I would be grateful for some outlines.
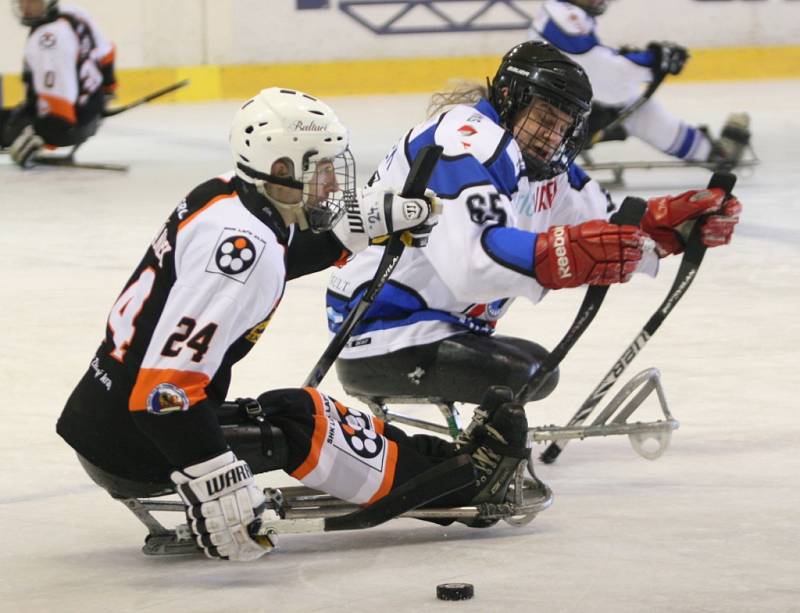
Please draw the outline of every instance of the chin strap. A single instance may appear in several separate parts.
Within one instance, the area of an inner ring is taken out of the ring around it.
[[[302,202],[291,204],[280,201],[267,194],[266,185],[262,180],[255,183],[256,190],[270,202],[277,210],[287,227],[293,224],[297,224],[299,229],[303,231],[309,228],[308,220]]]

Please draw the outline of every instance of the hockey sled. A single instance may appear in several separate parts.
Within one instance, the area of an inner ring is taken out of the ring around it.
[[[458,521],[476,527],[488,527],[502,520],[511,525],[520,526],[529,523],[540,512],[552,505],[553,495],[549,487],[537,479],[525,476],[525,462],[520,463],[505,501],[501,503],[486,502],[473,506],[446,508],[420,507],[428,500],[463,487],[474,479],[468,456],[457,456],[431,469],[412,482],[398,488],[379,502],[364,508],[304,486],[264,489],[268,504],[253,532],[254,537],[269,535],[272,542],[282,534],[311,533],[369,528],[398,517],[444,522]],[[120,497],[119,492],[116,496],[149,530],[142,551],[148,555],[196,554],[202,551],[196,544],[188,526],[182,522],[174,528],[165,527],[152,513],[179,513],[182,520],[185,508],[182,501],[135,497]],[[442,487],[443,480],[452,484]]]
[[[634,450],[645,459],[654,460],[661,456],[669,447],[672,431],[679,427],[679,422],[671,415],[658,368],[648,368],[634,376],[597,415],[589,425],[559,427],[554,425],[528,428],[530,442],[540,443],[602,436],[627,435]],[[408,396],[386,397],[374,397],[356,396],[368,406],[376,416],[388,422],[393,422],[416,427],[436,433],[457,437],[462,430],[460,414],[455,402],[441,398],[424,398]],[[436,406],[443,417],[445,423],[430,421],[397,412],[389,406],[397,404],[431,404]],[[630,422],[631,415],[654,393],[664,418],[647,422]],[[528,461],[530,473],[534,475],[532,462]]]
[[[589,173],[593,174],[599,172],[610,172],[612,177],[611,181],[599,180],[602,185],[607,188],[615,188],[625,186],[624,173],[628,170],[652,170],[675,169],[689,169],[696,168],[714,171],[753,168],[760,164],[760,160],[751,146],[747,145],[745,156],[736,163],[733,168],[722,168],[719,163],[703,162],[693,162],[674,159],[646,161],[630,161],[596,162],[592,156],[586,151],[582,152],[580,166]]]

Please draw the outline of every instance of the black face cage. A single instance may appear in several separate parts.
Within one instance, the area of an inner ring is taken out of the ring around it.
[[[357,205],[355,161],[348,147],[344,151],[332,158],[323,158],[312,160],[304,165],[303,178],[303,206],[310,229],[316,233],[326,232],[332,229],[345,213],[347,206]]]
[[[551,178],[566,171],[569,165],[577,156],[585,143],[587,114],[583,112],[576,106],[551,96],[534,93],[534,86],[527,86],[518,94],[518,99],[512,102],[512,106],[521,109],[510,118],[508,124],[521,151],[526,164],[528,177],[533,180],[543,180]],[[516,92],[509,92],[510,99]]]

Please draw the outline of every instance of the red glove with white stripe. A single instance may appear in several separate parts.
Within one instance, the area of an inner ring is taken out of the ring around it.
[[[555,226],[537,236],[535,251],[535,277],[542,286],[551,289],[574,287],[584,284],[605,285],[629,281],[641,258],[645,235],[636,226],[612,224],[601,220],[594,220],[574,226]]]
[[[650,199],[640,227],[656,241],[658,256],[663,257],[669,254],[677,254],[682,252],[692,226],[687,222],[708,215],[701,223],[702,243],[708,247],[714,247],[729,244],[743,206],[735,197],[730,197],[723,203],[727,194],[720,188],[708,189],[688,191],[675,197],[668,196]]]

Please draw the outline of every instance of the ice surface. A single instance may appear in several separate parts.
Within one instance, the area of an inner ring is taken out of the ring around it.
[[[0,608],[4,611],[325,611],[329,610],[592,611],[800,611],[800,379],[798,375],[800,284],[800,117],[797,113],[800,81],[665,86],[659,96],[674,112],[717,131],[728,111],[751,112],[755,147],[764,164],[741,175],[736,191],[746,208],[732,247],[709,251],[692,288],[629,370],[629,376],[648,366],[660,367],[671,408],[681,423],[670,450],[656,463],[638,458],[623,437],[572,442],[557,464],[538,469],[556,493],[555,504],[524,529],[500,524],[484,531],[399,520],[371,531],[284,537],[278,550],[255,564],[229,564],[197,558],[152,559],[139,553],[145,530],[124,507],[93,485],[53,428],[66,398],[83,372],[100,339],[108,310],[165,217],[191,187],[231,167],[225,140],[236,102],[174,106],[147,106],[110,120],[78,156],[82,160],[131,164],[129,174],[45,168],[22,172],[0,159],[0,424],[0,522],[4,534],[0,551]],[[547,401],[527,408],[534,424],[565,423],[659,304],[672,281],[678,258],[665,262],[658,279],[638,278],[627,286],[612,288],[597,319],[563,365],[560,387]],[[231,396],[256,394],[271,387],[299,385],[327,343],[323,299],[326,272],[290,283],[279,311],[258,346],[235,370]],[[365,178],[398,136],[424,115],[425,96],[329,99],[351,129],[361,177]],[[499,327],[503,333],[527,337],[553,347],[571,321],[584,292],[552,292],[538,308],[519,302]],[[705,185],[709,174],[699,170],[631,171],[624,194],[657,195]],[[471,602],[442,603],[435,600],[435,585],[447,581],[474,582],[476,595]],[[627,143],[597,150],[597,159],[654,157],[643,146]],[[332,373],[321,388],[347,401]],[[287,477],[261,477],[262,485],[290,482]]]

